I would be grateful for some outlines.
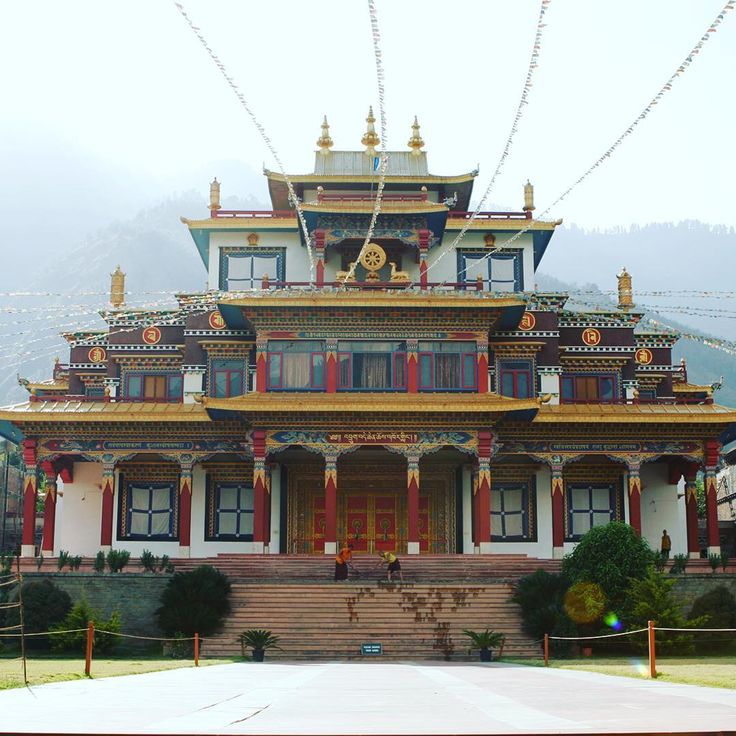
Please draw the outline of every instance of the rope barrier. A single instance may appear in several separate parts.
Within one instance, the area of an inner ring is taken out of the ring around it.
[[[88,629],[72,629],[74,630],[53,631],[25,633],[9,634],[3,634],[1,638],[10,637],[19,637],[23,636],[27,637],[36,636],[49,636],[62,634],[75,633],[86,631]],[[20,628],[20,623],[14,627],[8,627],[11,628]]]
[[[14,585],[18,583],[19,582],[16,578],[15,580],[11,580],[3,583],[0,583],[0,587],[6,587],[4,586]]]
[[[113,632],[95,628],[95,633],[100,633],[134,639],[161,641],[181,642],[182,641],[194,641],[196,637],[155,637],[136,635],[126,634],[119,632]],[[199,637],[200,642],[204,640],[204,637]]]
[[[644,628],[627,632],[602,635],[574,637],[567,637],[549,636],[549,640],[559,640],[568,641],[581,640],[604,639],[625,636],[646,632],[648,628]]]
[[[0,604],[0,610],[2,610],[20,607],[20,603],[14,603],[10,604]]]
[[[659,627],[655,625],[654,628],[655,631],[677,631],[689,633],[696,632],[729,632],[736,633],[736,628],[681,628]]]

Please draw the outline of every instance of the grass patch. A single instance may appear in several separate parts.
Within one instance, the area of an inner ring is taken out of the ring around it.
[[[673,657],[661,657],[657,659],[658,681],[713,687],[736,689],[736,656]],[[648,679],[649,667],[647,656],[632,657],[596,657],[573,659],[550,659],[550,667],[642,679]],[[534,666],[545,666],[542,659],[503,658],[504,662]]]
[[[189,660],[154,657],[142,657],[138,658],[101,658],[92,660],[92,678],[99,678],[138,674],[193,666],[193,661]],[[84,659],[79,657],[70,658],[52,657],[28,657],[27,668],[29,685],[36,685],[71,680],[84,679]],[[22,664],[22,659],[2,657],[0,661],[0,690],[20,687],[24,686]],[[216,658],[211,659],[200,659],[200,666],[230,663],[239,660],[235,658]]]

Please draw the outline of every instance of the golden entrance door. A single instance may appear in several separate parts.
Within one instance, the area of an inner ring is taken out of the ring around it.
[[[399,498],[397,494],[351,494],[342,497],[338,503],[338,538],[341,544],[348,542],[353,544],[354,552],[393,551],[403,550],[406,546],[405,524],[400,524]]]

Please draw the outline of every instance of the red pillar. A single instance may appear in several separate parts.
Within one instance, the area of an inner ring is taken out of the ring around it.
[[[408,546],[407,550],[408,554],[420,554],[420,549],[419,502],[419,487],[420,482],[419,469],[419,456],[408,456],[407,461],[407,501],[408,523]]]
[[[640,468],[640,462],[631,460],[628,464],[628,487],[629,509],[629,523],[638,535],[641,536],[642,527],[641,520],[641,491]]]
[[[490,553],[491,534],[490,503],[491,480],[490,465],[493,443],[492,433],[488,431],[479,431],[478,436],[478,481],[476,493],[477,545],[481,554]]]
[[[44,503],[44,520],[41,550],[42,555],[46,557],[53,556],[55,528],[55,513],[57,490],[57,474],[52,461],[45,461],[40,465],[46,476],[46,485]]]
[[[316,286],[321,289],[324,285],[324,272],[325,266],[324,262],[325,250],[325,230],[319,229],[314,231],[314,241],[316,257]]]
[[[112,546],[113,518],[114,488],[114,462],[103,462],[102,471],[102,498],[101,529],[100,544],[103,551],[109,551]]]
[[[563,557],[564,545],[564,498],[563,465],[560,461],[559,463],[550,463],[551,473],[551,494],[552,516],[552,526],[553,558],[560,559]]]
[[[410,339],[406,341],[407,369],[407,393],[417,393],[419,384],[418,357],[418,341],[414,339]]]
[[[487,339],[483,340],[477,340],[477,392],[483,394],[488,392],[489,388],[488,375],[489,363],[488,344]]]
[[[427,274],[428,268],[427,261],[429,245],[429,241],[431,233],[429,230],[418,230],[419,246],[419,262],[420,288],[425,291],[428,287],[428,278]]]
[[[190,556],[191,540],[191,517],[192,495],[193,465],[192,461],[186,461],[182,458],[180,462],[179,505],[179,556],[185,558]]]
[[[256,340],[256,392],[267,392],[267,337],[261,335],[257,335]]]
[[[24,479],[23,508],[23,519],[21,557],[35,557],[35,529],[37,486],[37,457],[36,452],[37,444],[36,440],[28,439],[23,441],[23,457],[26,468]]]
[[[325,384],[327,393],[336,393],[338,385],[337,343],[337,340],[328,340],[326,344]]]
[[[325,554],[335,554],[337,551],[337,455],[329,455],[325,457],[325,475],[324,480],[325,502],[325,517],[324,550]]]
[[[720,444],[714,440],[710,440],[705,443],[704,472],[704,479],[706,506],[706,518],[708,549],[708,554],[720,554],[720,539],[718,525],[716,468],[718,463],[720,452]]]
[[[265,461],[266,457],[265,431],[257,429],[252,430],[253,452],[254,490],[254,528],[253,539],[258,551],[262,551],[265,540],[264,527],[265,527],[266,495]]]
[[[692,559],[698,559],[700,555],[698,515],[697,492],[696,480],[698,467],[693,463],[688,466],[684,473],[685,483],[686,523],[688,556]]]
[[[269,546],[271,537],[271,466],[267,462],[265,465],[265,496],[264,519],[264,530],[263,534],[265,546]]]

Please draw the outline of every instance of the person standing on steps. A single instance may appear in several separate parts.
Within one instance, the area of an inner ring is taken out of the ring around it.
[[[352,564],[352,554],[353,544],[349,542],[346,546],[342,547],[335,559],[335,564],[334,581],[346,581],[348,578],[348,574],[349,568],[356,572],[356,571]]]
[[[387,580],[390,584],[392,581],[392,574],[398,572],[402,585],[403,583],[403,574],[400,562],[396,555],[391,552],[385,551],[387,552],[380,552],[379,555],[380,559],[376,566],[378,567],[384,564],[388,564],[387,573]]]
[[[663,535],[661,541],[661,555],[663,559],[668,560],[670,556],[671,548],[671,540],[668,534],[667,535],[667,530],[663,530]]]

